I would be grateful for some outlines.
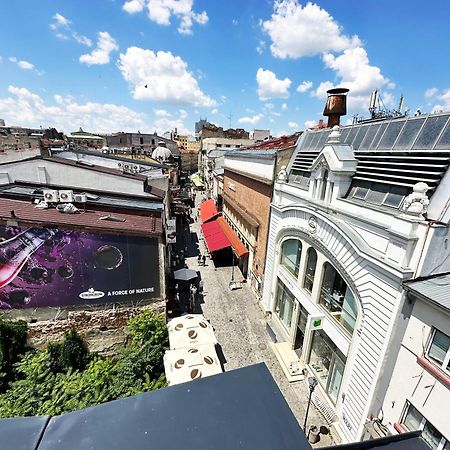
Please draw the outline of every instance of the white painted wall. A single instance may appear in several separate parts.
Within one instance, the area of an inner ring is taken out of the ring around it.
[[[273,181],[275,160],[274,158],[267,159],[257,158],[241,157],[235,154],[232,155],[226,154],[224,159],[223,168],[242,173],[249,177],[253,176],[260,180],[265,180],[269,183]]]
[[[450,388],[442,383],[432,374],[417,363],[417,356],[422,357],[426,351],[431,329],[435,327],[444,333],[450,336],[450,314],[418,299],[415,302],[397,359],[389,388],[382,407],[384,418],[383,422],[391,426],[400,422],[406,401],[410,401],[419,411],[446,439],[450,441]]]
[[[144,182],[139,179],[134,179],[121,176],[98,172],[82,167],[78,167],[70,166],[54,162],[50,160],[36,159],[21,161],[15,164],[0,165],[0,184],[6,184],[20,181],[50,184],[75,187],[81,190],[96,190],[107,191],[144,196],[149,196],[144,191]]]

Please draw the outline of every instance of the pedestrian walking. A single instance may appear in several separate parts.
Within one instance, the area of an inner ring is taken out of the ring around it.
[[[197,259],[198,263],[198,265],[200,265],[202,260],[202,256],[200,252]]]
[[[206,256],[204,255],[202,256],[203,266],[205,266],[206,262]]]

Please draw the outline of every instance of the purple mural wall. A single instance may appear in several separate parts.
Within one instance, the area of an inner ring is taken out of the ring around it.
[[[81,232],[77,231],[65,231],[54,228],[24,228],[0,225],[0,309],[71,306],[107,303],[127,302],[137,300],[156,298],[160,296],[160,280],[158,242],[157,238]]]

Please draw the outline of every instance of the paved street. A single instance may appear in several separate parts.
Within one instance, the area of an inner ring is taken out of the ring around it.
[[[184,234],[185,244],[186,262],[189,268],[200,271],[204,286],[204,297],[200,299],[195,312],[204,314],[214,328],[225,359],[224,367],[227,371],[261,362],[266,364],[298,421],[302,427],[308,396],[305,382],[289,383],[286,378],[270,346],[270,340],[265,330],[265,322],[262,311],[258,305],[256,299],[249,286],[244,283],[241,289],[231,291],[228,286],[231,276],[231,267],[220,267],[216,269],[212,260],[206,258],[206,266],[198,265],[198,258],[197,241],[201,254],[207,254],[206,248],[201,236],[199,223],[195,222],[190,225],[190,234],[186,225]],[[311,403],[308,421],[308,425],[313,424],[319,426],[326,425],[325,420]],[[333,444],[330,435],[321,435],[321,439],[317,446],[324,446]],[[235,279],[240,281],[242,277],[239,269],[235,268]]]

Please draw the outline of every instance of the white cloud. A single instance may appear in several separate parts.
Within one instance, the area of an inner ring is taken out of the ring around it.
[[[260,100],[266,100],[274,98],[289,98],[289,89],[291,84],[291,80],[287,78],[283,80],[277,79],[276,75],[272,71],[259,68],[256,75],[256,78],[258,86],[258,95]]]
[[[280,131],[277,133],[276,134],[277,137],[287,136],[289,133],[287,131],[283,130],[281,131]]]
[[[260,120],[262,116],[259,114],[256,115],[252,117],[242,117],[238,119],[238,123],[244,123],[253,124],[257,124]]]
[[[124,3],[123,8],[128,14],[134,14],[143,11],[146,7],[149,19],[154,22],[160,25],[166,26],[170,25],[171,19],[173,15],[181,21],[177,31],[182,34],[192,34],[192,27],[194,22],[204,26],[208,21],[208,16],[206,11],[199,13],[193,11],[193,0],[129,0]]]
[[[54,22],[49,25],[50,29],[55,30],[63,28],[64,29],[69,29],[70,27],[71,21],[65,17],[58,13],[57,13],[53,16]]]
[[[324,52],[341,51],[361,44],[357,36],[350,37],[343,34],[341,27],[326,10],[313,3],[307,3],[304,7],[295,0],[279,0],[274,2],[274,12],[269,20],[262,22],[262,29],[269,34],[272,41],[271,48],[273,56],[281,58],[296,58],[316,55]]]
[[[159,119],[154,122],[154,129],[158,134],[162,134],[167,131],[173,130],[177,127],[177,132],[182,135],[186,135],[191,134],[189,130],[186,127],[182,118],[180,117],[171,119],[167,118],[163,118]]]
[[[288,108],[287,104],[285,103],[283,103],[281,107],[283,111],[286,111]]]
[[[266,109],[272,109],[274,108],[274,104],[272,103],[265,103],[264,106]]]
[[[85,45],[89,47],[92,46],[92,40],[85,36],[81,35],[74,31],[71,31],[71,25],[72,21],[58,13],[53,16],[54,22],[49,25],[49,28],[55,31],[58,38],[64,40],[69,40],[71,36],[74,40],[80,44]]]
[[[300,93],[306,92],[312,88],[313,84],[311,81],[304,81],[297,87],[296,91]]]
[[[87,37],[83,35],[79,35],[77,32],[73,32],[72,35],[73,39],[80,44],[90,47],[93,45],[92,40]]]
[[[391,85],[390,80],[382,75],[380,68],[370,65],[368,55],[364,48],[360,47],[355,47],[344,51],[341,55],[337,56],[329,53],[323,55],[323,60],[326,67],[336,72],[337,80],[336,84],[329,81],[320,84],[313,94],[318,97],[325,98],[326,94],[326,90],[336,86],[343,87],[350,89],[348,104],[349,108],[352,112],[367,111],[368,104],[370,95],[373,90],[384,88],[389,89]],[[392,104],[394,100],[392,95],[387,92],[383,94],[383,100],[386,105]]]
[[[110,53],[113,51],[118,50],[118,46],[116,40],[107,32],[98,32],[98,39],[96,48],[90,53],[81,55],[79,59],[80,63],[83,63],[89,65],[101,65],[109,63],[110,59]]]
[[[442,94],[436,96],[436,100],[440,102],[440,103],[435,105],[432,110],[433,113],[437,112],[446,111],[450,111],[450,89],[449,89]]]
[[[434,96],[438,93],[438,89],[434,87],[426,90],[424,94],[425,98],[430,98]]]
[[[216,108],[215,108],[211,110],[211,114],[218,114],[219,110]]]
[[[93,132],[112,132],[122,130],[132,131],[137,130],[153,132],[153,128],[149,125],[149,121],[146,115],[124,106],[113,104],[105,104],[92,102],[78,103],[72,96],[54,95],[55,103],[51,104],[47,103],[38,95],[31,92],[27,89],[13,86],[9,86],[8,91],[11,95],[5,98],[0,98],[0,117],[4,118],[7,122],[30,127],[54,127],[67,133],[82,127]]]
[[[281,113],[274,111],[270,111],[270,114],[274,116],[279,117],[281,116]]]
[[[183,120],[188,117],[188,115],[187,111],[183,109],[179,109],[179,114],[181,119]]]
[[[20,68],[26,70],[30,70],[34,69],[34,65],[31,63],[27,61],[23,60],[19,60],[15,57],[11,57],[10,56],[9,61],[15,64]]]
[[[236,19],[232,19],[232,24],[236,26],[237,24],[238,26],[238,20]]]
[[[261,55],[263,52],[266,46],[266,45],[265,41],[261,40],[260,40],[256,48],[257,52]]]
[[[318,122],[314,120],[309,120],[305,121],[304,125],[305,129],[312,128],[316,126]]]
[[[159,51],[155,53],[151,50],[130,46],[124,54],[120,54],[117,64],[124,78],[129,84],[132,90],[133,98],[139,100],[147,100],[204,107],[216,107],[216,101],[203,93],[199,87],[197,81],[188,69],[187,63],[178,56],[174,56],[171,52]]]
[[[161,117],[169,117],[172,115],[169,112],[163,109],[154,109],[153,111],[156,116]]]
[[[288,121],[288,126],[293,129],[298,129],[299,127],[298,123],[291,121],[289,123]]]

